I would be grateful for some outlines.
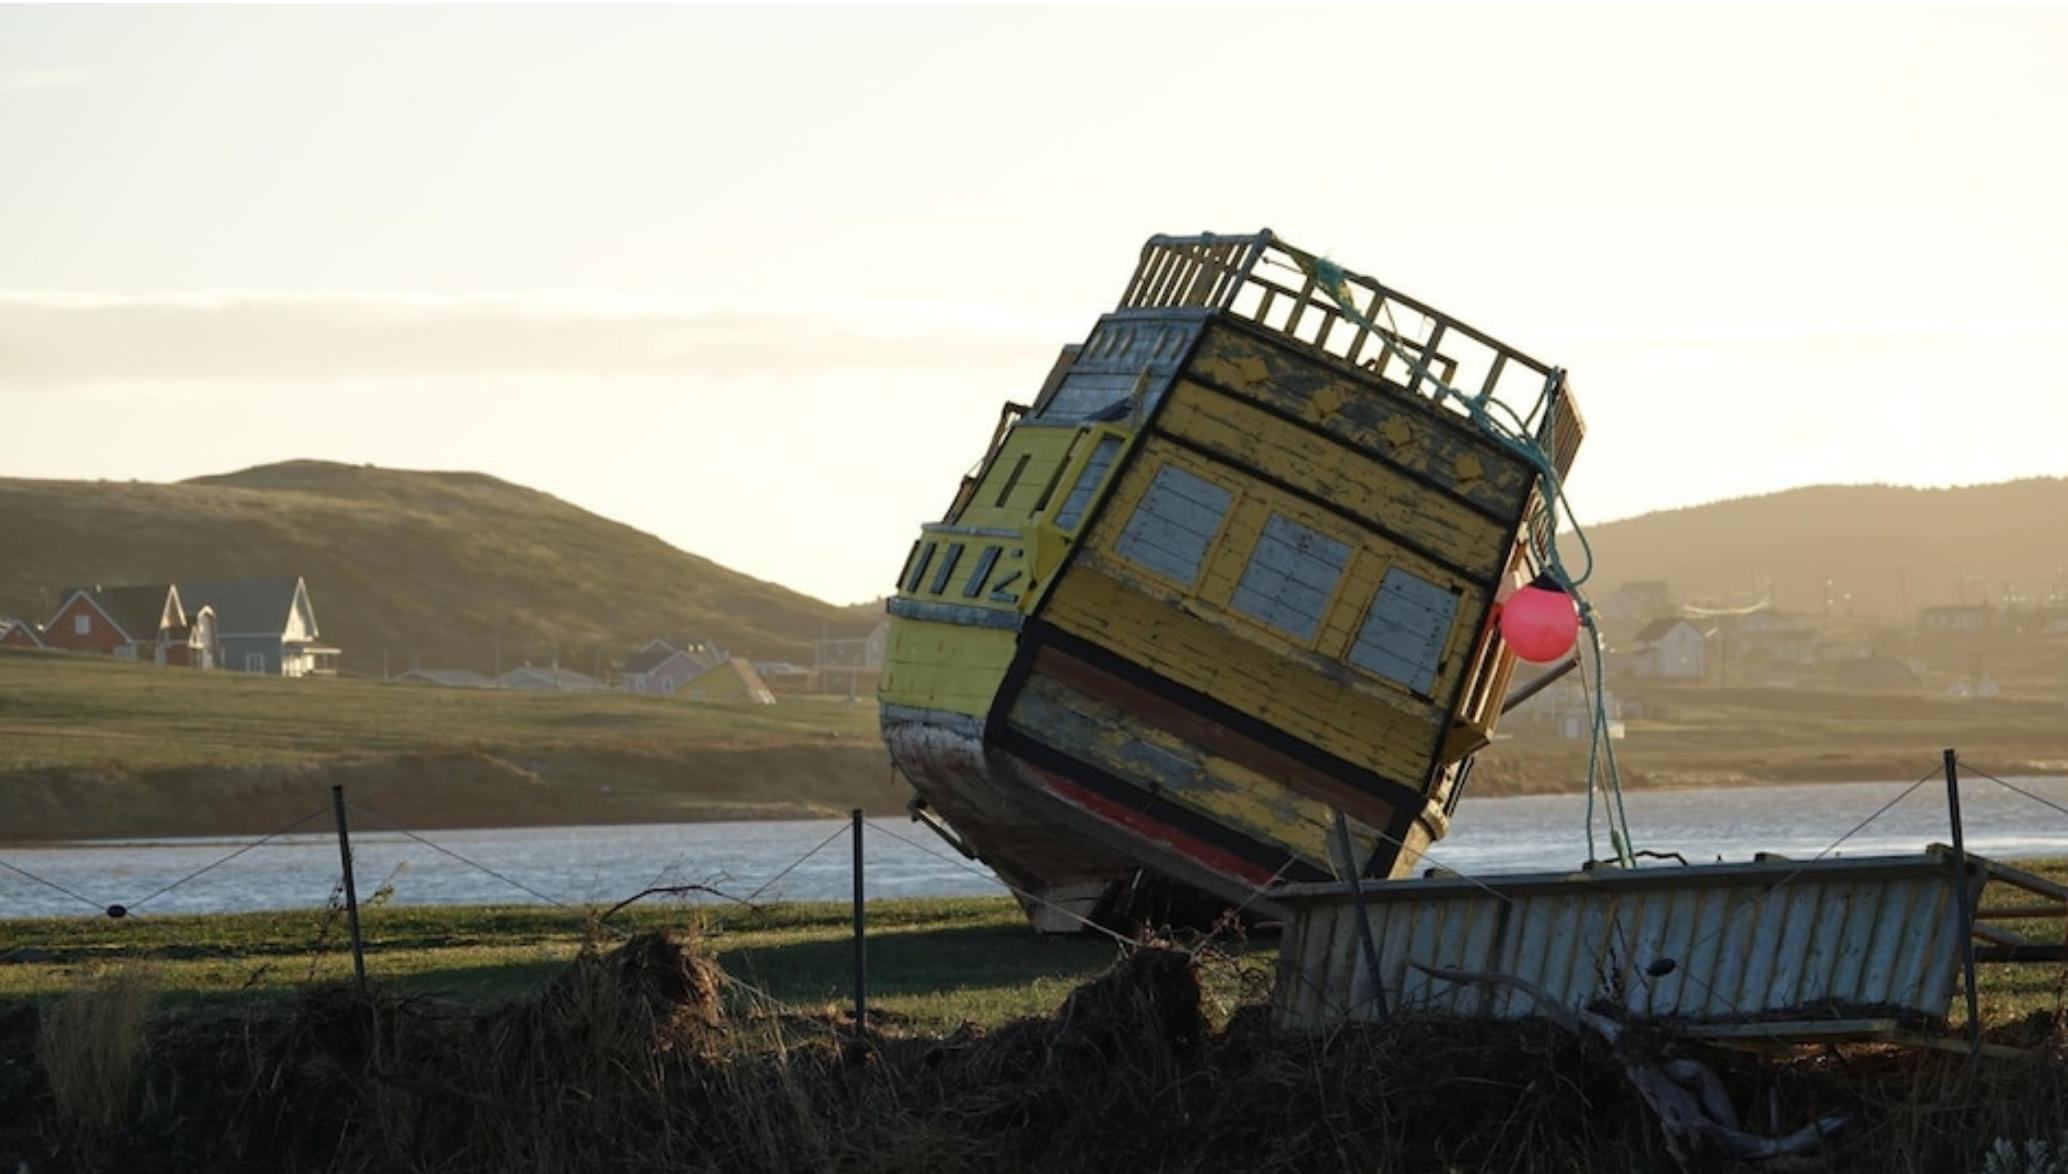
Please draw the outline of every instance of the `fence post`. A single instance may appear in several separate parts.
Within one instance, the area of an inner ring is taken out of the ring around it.
[[[865,885],[864,881],[863,812],[860,808],[852,811],[854,983],[854,1018],[857,1031],[865,1029],[867,1011],[866,996]]]
[[[335,818],[342,864],[345,896],[356,981],[359,987],[364,988],[366,976],[352,855],[350,847],[342,785],[334,785],[332,789]]]
[[[1975,913],[1968,883],[1968,858],[1965,852],[1963,824],[1960,806],[1957,759],[1954,748],[1943,750],[1943,759],[1952,836],[1959,928],[1962,935],[1966,1006],[1971,1057],[1979,1057],[1981,1053],[1981,1025],[1979,1019],[1974,933]]]
[[[1362,887],[1362,876],[1344,812],[1338,807],[1333,812],[1334,828],[1344,860],[1344,871],[1347,876],[1369,981],[1367,997],[1376,1003],[1381,1022],[1390,1018],[1390,1009],[1381,966],[1381,957],[1370,919],[1370,914]]]

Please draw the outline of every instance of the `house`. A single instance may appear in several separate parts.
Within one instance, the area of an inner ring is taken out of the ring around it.
[[[20,619],[0,617],[0,648],[31,649],[41,649],[46,647],[41,635],[42,629],[38,626]]]
[[[306,588],[300,577],[251,580],[197,580],[176,584],[158,583],[67,589],[49,621],[38,630],[18,621],[0,624],[0,638],[11,647],[45,647],[163,665],[214,668],[288,676],[334,673],[338,649],[317,645],[318,632]]]
[[[1704,634],[1687,619],[1669,617],[1652,621],[1636,633],[1631,661],[1632,672],[1639,677],[1671,681],[1702,681],[1705,671]]]
[[[744,659],[729,658],[676,688],[675,695],[695,701],[743,701],[760,704],[775,704],[776,698],[752,665]]]
[[[880,622],[865,634],[839,638],[822,638],[816,642],[812,687],[819,692],[845,691],[852,696],[864,690],[874,692],[884,663],[888,644],[888,624]],[[756,665],[762,670],[764,679],[774,685],[778,684],[778,666]]]
[[[494,688],[527,691],[582,692],[603,690],[608,687],[596,678],[574,671],[557,667],[541,668],[526,666],[505,673],[494,680]]]
[[[1741,616],[1724,618],[1730,625],[1731,656],[1735,659],[1764,658],[1768,664],[1800,666],[1812,663],[1819,633],[1816,626],[1797,617],[1768,607],[1759,609]]]
[[[626,659],[621,671],[623,692],[666,695],[674,693],[679,685],[709,670],[723,659],[724,654],[709,644],[695,644],[677,648],[664,640],[654,639]]]
[[[1592,601],[1595,614],[1604,624],[1622,627],[1641,624],[1655,617],[1672,615],[1678,610],[1671,588],[1666,582],[1654,580],[1626,581],[1615,591]]]
[[[280,676],[335,675],[339,650],[319,644],[320,633],[305,583],[299,576],[259,579],[197,580],[177,584],[178,598],[195,612],[207,611],[206,626],[213,630],[204,638],[194,638],[211,653],[212,668]]]
[[[172,585],[159,584],[69,588],[42,632],[44,647],[109,656],[117,659],[160,664],[189,663],[190,624],[178,592]]]
[[[1598,697],[1581,679],[1566,678],[1556,681],[1528,698],[1512,717],[1504,720],[1504,729],[1533,727],[1554,737],[1569,740],[1593,739]],[[1598,708],[1606,714],[1610,738],[1623,738],[1623,723],[1618,716],[1620,708],[1614,693],[1604,690],[1598,698]]]
[[[1919,611],[1919,626],[1923,631],[1970,633],[1996,630],[2001,626],[1998,608],[1986,603],[1926,607]]]

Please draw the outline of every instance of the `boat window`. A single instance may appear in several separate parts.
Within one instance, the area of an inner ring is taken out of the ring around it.
[[[953,542],[946,546],[942,560],[928,589],[931,594],[939,595],[945,592],[952,578],[957,565],[965,549],[965,543]]]
[[[1397,567],[1389,569],[1349,652],[1350,662],[1426,696],[1430,694],[1457,611],[1458,596],[1452,591]]]
[[[1231,601],[1233,608],[1304,641],[1312,640],[1349,556],[1349,545],[1274,512],[1267,521]]]
[[[1091,501],[1095,491],[1114,462],[1122,446],[1122,439],[1116,436],[1106,436],[1099,440],[1056,516],[1056,526],[1065,530],[1073,530],[1081,520]]]
[[[1116,553],[1149,570],[1189,586],[1196,584],[1207,552],[1232,499],[1232,492],[1195,474],[1167,464],[1158,471],[1114,545]]]
[[[902,585],[904,590],[915,593],[919,591],[937,547],[934,542],[927,542],[922,545],[916,543],[912,554],[908,559],[908,571]]]

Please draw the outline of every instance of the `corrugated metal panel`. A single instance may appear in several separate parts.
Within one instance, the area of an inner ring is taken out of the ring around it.
[[[1515,989],[1447,982],[1421,971],[1421,966],[1505,974],[1530,981],[1564,1004],[1578,1008],[1604,999],[1634,1014],[1727,1021],[1794,1011],[1824,1014],[1839,1006],[1943,1018],[1958,981],[1963,935],[1951,856],[1936,849],[1922,856],[1749,863],[1479,879],[1438,878],[1366,883],[1363,890],[1383,990],[1390,1005],[1477,1016],[1517,1017],[1533,1013],[1534,1000]],[[1309,1027],[1380,1015],[1348,885],[1308,885],[1273,894],[1295,914],[1281,948],[1276,1002],[1283,1021]],[[1972,896],[1985,877],[1971,866],[1968,881]]]

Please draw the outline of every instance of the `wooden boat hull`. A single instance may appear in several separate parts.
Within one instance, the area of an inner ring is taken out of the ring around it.
[[[1032,409],[1008,408],[986,454],[941,521],[925,526],[900,575],[880,696],[886,744],[926,810],[1014,887],[1038,922],[1141,917],[1146,897],[1199,894],[1207,906],[1269,912],[1269,884],[1403,873],[1445,830],[1472,752],[1489,740],[1514,662],[1494,623],[1498,596],[1525,567],[1542,469],[1425,387],[1435,364],[1456,375],[1458,351],[1477,358],[1474,387],[1490,396],[1504,377],[1542,393],[1535,434],[1562,469],[1580,435],[1561,374],[1360,277],[1364,311],[1331,301],[1310,258],[1268,235],[1152,239],[1122,304],[1061,358]],[[1422,325],[1414,336],[1376,329],[1368,315],[1414,312]]]

